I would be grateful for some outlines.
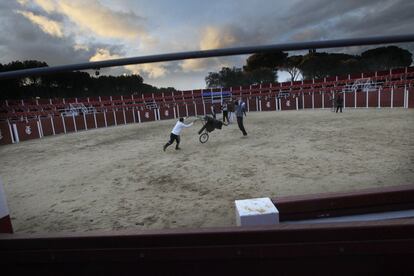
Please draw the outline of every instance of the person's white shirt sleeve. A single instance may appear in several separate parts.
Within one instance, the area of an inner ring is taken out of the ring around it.
[[[181,132],[183,128],[187,128],[192,126],[193,124],[193,122],[187,125],[179,121],[178,121],[174,127],[172,131],[172,133],[176,135],[180,135]]]

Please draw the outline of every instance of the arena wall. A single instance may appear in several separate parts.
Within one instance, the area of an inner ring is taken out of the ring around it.
[[[69,103],[88,103],[95,107],[95,112],[91,113],[65,116],[57,111],[53,113],[41,112],[15,112],[11,113],[13,117],[0,122],[0,145],[9,144],[59,134],[120,125],[172,119],[190,116],[201,116],[211,113],[211,107],[214,103],[217,114],[221,112],[219,107],[214,98],[204,95],[202,90],[192,90],[166,93],[156,98],[153,94],[139,97],[134,95],[126,96],[110,96],[63,99],[37,99],[33,103],[29,100],[7,100],[1,105],[9,111],[14,106],[38,104],[46,104],[40,108],[56,109]],[[398,75],[390,75],[390,71],[384,72],[366,73],[356,76],[336,77],[326,78],[322,80],[308,80],[275,84],[267,84],[242,87],[232,87],[226,90],[232,93],[233,98],[242,97],[247,106],[247,112],[266,111],[277,111],[311,109],[332,109],[334,99],[338,93],[342,93],[344,109],[359,108],[414,108],[414,68],[405,68],[405,73]],[[370,76],[384,82],[375,89],[358,89],[345,91],[344,87],[348,87],[354,77],[365,77]],[[207,92],[220,92],[224,89],[211,89]],[[155,106],[148,106],[148,104],[155,104]]]

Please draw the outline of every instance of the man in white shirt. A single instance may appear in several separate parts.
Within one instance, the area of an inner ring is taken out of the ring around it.
[[[189,124],[188,125],[184,124],[184,118],[181,117],[177,122],[174,127],[170,135],[170,140],[163,146],[163,150],[165,151],[167,147],[174,143],[175,140],[176,142],[176,147],[175,149],[177,150],[181,149],[179,148],[180,138],[180,134],[183,128],[187,128],[192,126],[193,124],[193,122]]]

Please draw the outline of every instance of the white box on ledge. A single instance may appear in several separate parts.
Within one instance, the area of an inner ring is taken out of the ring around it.
[[[254,198],[256,199],[235,200],[236,218],[236,222],[237,226],[267,225],[279,224],[279,212],[275,206],[269,198]]]

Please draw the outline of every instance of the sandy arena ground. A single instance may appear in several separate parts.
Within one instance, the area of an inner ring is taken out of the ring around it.
[[[414,177],[414,109],[366,109],[355,110],[351,109],[337,115],[327,110],[319,110],[249,113],[244,123],[249,136],[243,138],[236,124],[213,131],[207,144],[200,144],[197,132],[201,126],[201,122],[182,132],[182,151],[175,151],[173,145],[163,153],[162,146],[168,138],[175,121],[171,120],[93,130],[29,141],[0,147],[0,175],[3,180],[15,231],[27,233],[130,229],[192,228],[235,225],[234,199],[269,197],[339,191],[349,191],[367,187],[412,184]]]

